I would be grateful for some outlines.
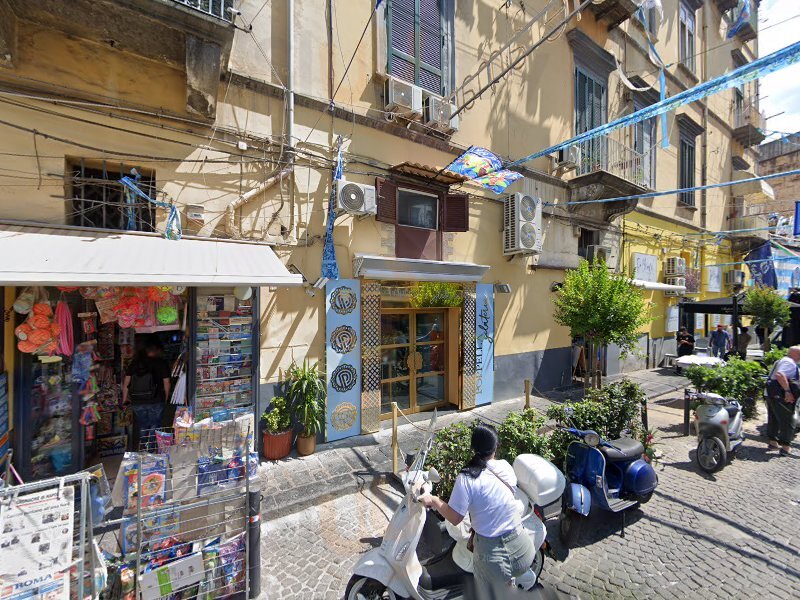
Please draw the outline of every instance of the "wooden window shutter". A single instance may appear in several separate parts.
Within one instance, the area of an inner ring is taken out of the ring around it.
[[[442,231],[449,232],[465,232],[469,230],[469,219],[468,196],[465,194],[446,194],[444,198],[443,206]]]
[[[395,183],[389,180],[377,178],[376,183],[377,210],[376,219],[378,221],[395,224],[397,223],[397,187]]]

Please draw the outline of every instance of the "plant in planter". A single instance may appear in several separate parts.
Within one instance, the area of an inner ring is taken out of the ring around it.
[[[261,419],[264,425],[263,438],[263,453],[265,458],[269,460],[278,460],[284,458],[290,453],[292,444],[292,429],[291,416],[285,397],[273,397],[269,407],[262,415]]]
[[[294,364],[290,367],[288,375],[288,395],[292,411],[296,420],[302,428],[297,440],[297,450],[299,455],[304,456],[312,454],[315,450],[317,434],[321,432],[324,424],[326,389],[326,384],[320,374],[316,364],[312,366],[307,361],[301,365]]]
[[[464,296],[462,287],[458,284],[447,282],[432,282],[421,282],[415,285],[411,290],[409,300],[412,307],[417,308],[442,307],[459,307],[463,305]]]

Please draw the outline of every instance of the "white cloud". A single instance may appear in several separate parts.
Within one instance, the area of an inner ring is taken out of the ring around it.
[[[770,118],[767,123],[768,129],[785,132],[800,132],[800,64],[796,64],[760,79],[760,94],[763,99],[761,106],[764,113]],[[760,56],[764,56],[800,40],[800,2],[796,0],[764,0],[759,11],[759,36],[758,40]]]

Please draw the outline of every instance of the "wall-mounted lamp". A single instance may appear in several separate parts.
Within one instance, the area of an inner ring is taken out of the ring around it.
[[[493,288],[495,293],[500,294],[510,294],[512,290],[510,284],[504,283],[495,283]]]

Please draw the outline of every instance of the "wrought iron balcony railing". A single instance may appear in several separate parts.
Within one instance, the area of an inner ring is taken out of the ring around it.
[[[172,1],[213,17],[229,22],[232,20],[232,14],[228,9],[233,8],[233,0],[172,0]]]
[[[606,171],[626,181],[645,188],[653,188],[655,171],[652,150],[645,152],[639,152],[621,141],[608,136],[602,136],[580,144],[580,159],[577,165],[577,176],[585,175],[599,171]]]

